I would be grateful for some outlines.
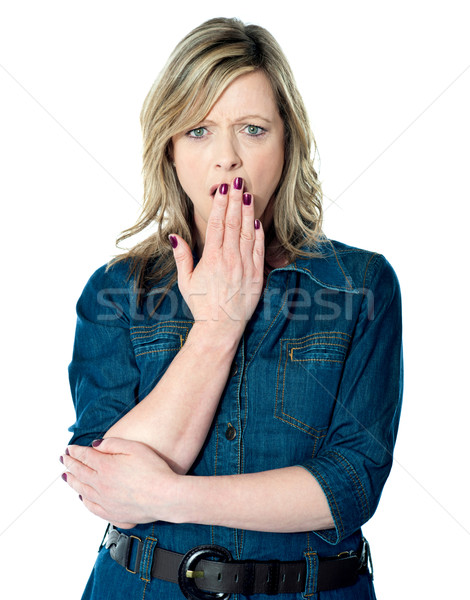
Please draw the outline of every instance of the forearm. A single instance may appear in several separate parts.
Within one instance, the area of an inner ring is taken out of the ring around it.
[[[333,521],[326,497],[316,479],[302,467],[296,466],[257,473],[225,476],[211,476],[203,477],[189,476],[179,477],[177,483],[176,501],[171,518],[174,522],[186,522],[260,531],[291,533],[295,532],[328,529],[334,527]]]
[[[177,473],[185,473],[190,467],[202,447],[228,377],[231,364],[236,351],[238,340],[232,336],[220,336],[210,332],[203,324],[195,324],[189,334],[185,344],[176,356],[159,382],[148,395],[106,432],[105,437],[116,437],[143,442],[160,454]]]

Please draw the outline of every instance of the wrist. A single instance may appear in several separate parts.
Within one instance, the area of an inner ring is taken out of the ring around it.
[[[173,480],[169,502],[170,513],[166,521],[174,523],[187,523],[190,513],[189,502],[192,502],[191,487],[191,481],[193,477],[182,474],[175,474],[175,478]]]
[[[228,353],[233,355],[235,353],[245,328],[228,328],[214,321],[195,321],[187,338],[197,344],[200,350],[206,352]]]
[[[181,502],[180,484],[184,476],[175,472],[168,466],[168,471],[164,478],[161,477],[161,472],[156,472],[149,485],[145,488],[145,497],[147,500],[146,509],[149,515],[145,522],[151,522],[162,521],[176,523],[180,522]]]
[[[225,525],[226,522],[223,517],[224,507],[225,506],[224,499],[231,488],[233,480],[230,476],[205,476],[184,475],[180,476],[175,489],[175,505],[172,514],[173,522],[181,524],[186,523],[209,525]]]

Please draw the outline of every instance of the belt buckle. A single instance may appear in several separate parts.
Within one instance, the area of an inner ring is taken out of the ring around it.
[[[363,538],[363,542],[361,554],[360,559],[360,565],[362,569],[364,567],[369,569],[372,581],[374,578],[374,574],[373,567],[372,558],[370,550],[370,546],[366,538]]]
[[[232,562],[232,557],[229,551],[225,548],[215,545],[201,545],[193,548],[185,554],[180,564],[178,572],[178,583],[182,593],[189,600],[228,600],[231,594],[222,592],[208,592],[201,589],[196,586],[195,579],[204,578],[204,572],[194,570],[194,568],[200,560],[208,558],[219,558],[223,562]]]
[[[128,567],[130,567],[129,563],[132,552],[133,542],[130,540],[134,539],[141,543],[142,543],[142,541],[140,537],[133,535],[129,535],[128,538],[127,552],[126,561],[125,567],[128,572],[132,574],[136,574],[137,573],[137,569],[133,571]],[[137,565],[137,561],[136,559],[134,566],[136,569]]]

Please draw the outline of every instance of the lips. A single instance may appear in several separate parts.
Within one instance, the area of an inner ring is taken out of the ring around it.
[[[213,196],[214,196],[216,192],[220,185],[221,184],[216,184],[212,186],[211,185],[210,191],[210,195]]]

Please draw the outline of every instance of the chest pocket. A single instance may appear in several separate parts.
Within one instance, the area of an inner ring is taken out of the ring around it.
[[[152,325],[132,327],[130,333],[136,362],[141,374],[140,399],[147,395],[163,375],[175,356],[183,346],[192,325],[192,321],[168,321]]]
[[[280,339],[280,354],[277,372],[276,397],[274,411],[275,417],[317,439],[317,441],[325,436],[330,422],[341,377],[343,366],[350,340],[349,334],[335,331],[316,333],[300,339]]]

